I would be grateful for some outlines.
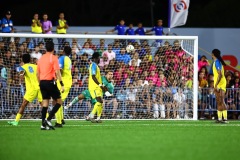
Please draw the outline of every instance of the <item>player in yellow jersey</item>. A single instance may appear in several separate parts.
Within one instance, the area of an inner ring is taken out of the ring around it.
[[[16,116],[16,117],[15,121],[7,122],[11,125],[17,126],[23,114],[25,108],[28,104],[30,102],[37,98],[40,103],[42,102],[42,96],[40,90],[39,83],[37,77],[37,65],[33,64],[30,64],[30,56],[29,54],[25,54],[22,56],[22,60],[24,63],[25,64],[20,67],[19,66],[19,70],[21,78],[25,77],[26,91],[25,95],[24,96],[23,101]],[[42,126],[41,129],[46,129],[46,128]]]
[[[100,56],[98,52],[94,52],[94,53],[92,56],[92,62],[89,68],[89,76],[88,89],[90,93],[92,99],[96,99],[97,102],[94,105],[94,107],[92,111],[89,116],[91,121],[92,122],[96,122],[100,123],[102,122],[100,119],[102,113],[103,105],[103,91],[107,91],[107,88],[102,85],[102,80],[100,72],[100,69],[97,64],[99,64],[100,60]],[[97,112],[97,120],[94,119],[94,117]]]
[[[227,118],[227,107],[224,100],[225,96],[226,88],[226,79],[224,73],[224,66],[226,65],[221,56],[221,54],[220,50],[216,49],[215,48],[212,52],[213,63],[212,67],[214,78],[214,89],[216,97],[217,106],[217,110],[218,120],[215,122],[220,123],[228,123]],[[222,115],[224,119],[222,121]]]
[[[70,89],[72,85],[72,78],[71,69],[72,65],[71,60],[69,57],[70,54],[72,49],[68,46],[66,46],[63,51],[63,55],[59,57],[59,63],[61,71],[62,79],[62,80],[64,84],[65,89],[63,93],[61,93],[61,97],[63,102],[67,97],[69,93]],[[55,115],[57,122],[56,121],[55,127],[63,127],[61,126],[66,123],[64,121],[63,110],[63,106],[61,106]],[[58,81],[58,87],[60,91],[61,87],[61,86],[59,82]]]

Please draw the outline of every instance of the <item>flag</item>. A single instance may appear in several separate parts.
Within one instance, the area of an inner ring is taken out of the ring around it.
[[[180,26],[185,24],[187,19],[189,6],[190,2],[190,0],[169,0],[169,21],[168,26],[169,28],[173,28],[177,26]]]

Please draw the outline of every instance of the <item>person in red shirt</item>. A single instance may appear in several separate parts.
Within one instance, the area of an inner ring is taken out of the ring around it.
[[[60,81],[61,87],[61,92],[64,92],[64,83],[63,85],[59,64],[58,59],[54,54],[53,56],[54,50],[54,43],[50,41],[50,42],[46,43],[46,50],[47,52],[42,56],[38,62],[37,69],[38,78],[40,82],[40,88],[42,95],[43,100],[42,105],[42,123],[41,130],[43,130],[54,129],[54,128],[51,123],[51,120],[62,104],[61,95],[56,82],[56,77],[57,75],[57,79]],[[45,120],[50,98],[54,99],[53,100],[53,104],[55,104],[47,119],[48,120]]]

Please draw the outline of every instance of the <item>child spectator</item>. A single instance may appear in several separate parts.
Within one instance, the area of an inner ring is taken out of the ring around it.
[[[201,56],[200,61],[198,61],[198,71],[200,71],[202,67],[210,66],[210,64],[207,59],[206,56],[202,55],[204,56]]]

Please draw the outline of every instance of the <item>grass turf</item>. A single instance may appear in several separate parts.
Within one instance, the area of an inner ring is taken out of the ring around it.
[[[92,159],[103,160],[117,160],[130,159],[134,160],[157,159],[165,160],[166,159],[200,160],[207,159],[215,160],[238,159],[239,155],[240,141],[240,121],[233,121],[228,124],[214,124],[213,121],[142,121],[105,121],[101,124],[94,124],[84,121],[66,121],[64,128],[48,131],[40,131],[40,121],[21,121],[19,126],[9,126],[6,121],[0,121],[0,160],[45,160],[49,159],[54,160],[64,159],[68,160],[88,160]]]

